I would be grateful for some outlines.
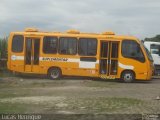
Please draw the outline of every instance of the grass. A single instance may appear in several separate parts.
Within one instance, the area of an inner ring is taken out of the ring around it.
[[[120,98],[112,97],[114,98],[103,97],[100,97],[96,98],[81,98],[71,99],[64,103],[68,104],[68,105],[66,109],[75,110],[81,110],[79,111],[83,110],[90,113],[96,112],[100,113],[98,112],[114,112],[120,109],[122,110],[123,109],[127,109],[127,108],[139,105],[143,103],[143,101],[141,100],[130,98]]]
[[[0,71],[0,78],[8,77],[11,76],[15,76],[6,69],[8,68],[1,68]]]
[[[85,85],[88,87],[92,87],[105,88],[110,88],[119,87],[117,85],[121,83],[115,82],[115,80],[89,80],[87,81],[86,79]]]
[[[13,103],[4,103],[2,104],[1,102],[0,107],[0,113],[25,113],[26,109],[26,105],[17,103],[11,104]]]
[[[110,113],[125,109],[127,109],[130,107],[135,107],[143,104],[144,101],[136,99],[128,98],[114,98],[101,97],[97,98],[69,98],[61,100],[60,99],[56,100],[57,101],[51,99],[51,101],[49,101],[46,99],[48,101],[40,101],[37,103],[34,101],[35,99],[32,101],[23,101],[24,99],[22,101],[18,100],[10,99],[10,102],[9,100],[4,102],[2,100],[0,103],[0,113],[6,113],[4,112],[13,113],[24,113],[33,112],[37,113],[37,111],[44,112],[42,113],[48,112],[46,113],[51,113],[59,111],[73,111],[79,113]],[[37,99],[39,99],[38,97],[37,95]],[[41,110],[41,111],[39,110],[40,108]],[[48,109],[43,109],[46,108]],[[34,109],[33,107],[34,105]]]
[[[115,96],[114,93],[112,97],[111,93],[112,89],[120,89],[124,87],[121,83],[109,81],[104,81],[84,79],[63,79],[59,81],[52,81],[45,78],[33,77],[11,77],[9,78],[3,78],[0,81],[0,113],[58,113],[62,111],[64,112],[79,113],[107,113],[141,113],[142,111],[147,112],[159,111],[160,110],[158,106],[159,102],[152,101],[152,104],[148,102],[148,101],[144,99],[143,100],[134,97],[132,98],[126,95]],[[133,89],[126,89],[132,92]]]
[[[46,79],[40,79],[36,78],[34,81],[26,78],[18,77],[14,78],[16,77],[10,78],[13,79],[9,81],[5,80],[3,80],[3,77],[1,81],[0,79],[0,88],[28,88],[43,87],[52,87],[57,86],[55,87],[59,86],[62,86],[67,82],[63,81],[53,81]]]
[[[34,113],[36,109],[37,110],[38,110],[41,108],[37,105],[24,104],[16,103],[4,103],[2,104],[1,102],[0,107],[0,113],[5,113],[5,114],[9,113],[13,113],[17,114],[21,113],[25,114],[26,113]]]
[[[48,90],[47,88],[69,86],[78,86],[83,88],[87,87],[99,89],[104,88],[110,88],[117,87],[118,83],[114,82],[96,81],[89,80],[79,81],[80,80],[75,81],[71,81],[63,79],[59,81],[53,81],[46,79],[41,79],[35,78],[38,80],[33,80],[33,77],[27,79],[27,78],[18,77],[14,77],[10,80],[1,80],[0,83],[0,113],[28,113],[32,112],[35,113],[40,112],[44,113],[47,112],[51,113],[64,110],[65,111],[73,111],[79,113],[92,113],[115,112],[119,110],[126,109],[130,108],[128,107],[133,107],[143,103],[143,101],[137,99],[127,98],[119,98],[115,97],[111,98],[105,97],[80,97],[81,91],[73,91],[72,95],[69,93],[64,91],[58,90],[56,93],[55,89]],[[45,99],[49,97],[63,96],[63,95],[67,98],[63,100],[57,100],[57,101],[50,99],[50,101]],[[30,97],[34,97],[33,102],[30,98],[29,101],[24,100],[24,99]],[[36,100],[41,100],[42,98],[42,102],[36,104]],[[14,98],[16,99],[20,99],[20,100],[14,100]],[[8,100],[4,102],[5,98],[6,99]],[[80,95],[75,95],[78,94]],[[21,100],[22,97],[23,99]],[[48,109],[43,109],[46,108]]]
[[[24,113],[26,111],[26,107],[27,106],[23,105],[16,103],[17,104],[4,103],[2,104],[1,102],[0,107],[0,113]]]

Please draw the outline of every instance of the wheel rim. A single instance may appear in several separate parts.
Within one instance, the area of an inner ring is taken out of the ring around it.
[[[52,70],[50,74],[52,78],[58,78],[59,76],[59,71],[55,70]]]
[[[124,81],[128,81],[129,82],[133,80],[133,77],[131,73],[126,73],[124,76]]]

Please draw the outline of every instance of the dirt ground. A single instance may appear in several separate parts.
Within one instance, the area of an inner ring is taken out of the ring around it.
[[[99,113],[101,114],[106,113],[110,113],[133,114],[142,113],[140,114],[149,113],[160,114],[160,99],[159,101],[160,93],[160,77],[155,77],[150,81],[146,82],[124,83],[118,81],[112,80],[98,80],[100,79],[93,80],[90,78],[67,77],[60,80],[55,80],[55,81],[47,79],[45,76],[32,77],[20,76],[22,77],[15,76],[10,77],[4,77],[0,78],[0,113],[53,113],[76,114],[80,114]]]

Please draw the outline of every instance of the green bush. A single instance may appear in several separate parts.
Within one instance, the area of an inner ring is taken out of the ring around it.
[[[0,70],[3,70],[7,68],[7,45],[8,41],[7,37],[3,37],[5,38],[0,38]]]
[[[0,38],[0,59],[7,59],[7,44],[8,40],[7,37],[3,37],[5,38]]]

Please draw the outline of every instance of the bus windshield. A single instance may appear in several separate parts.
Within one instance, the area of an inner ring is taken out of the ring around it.
[[[153,59],[150,52],[149,51],[141,41],[141,44],[145,51],[149,60],[153,62]]]

